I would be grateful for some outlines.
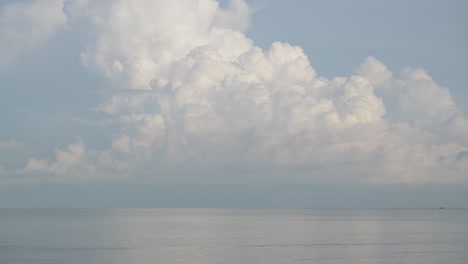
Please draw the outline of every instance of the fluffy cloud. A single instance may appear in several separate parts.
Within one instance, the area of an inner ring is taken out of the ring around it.
[[[13,2],[10,4],[0,6],[0,36],[2,36],[0,43],[0,70],[14,62],[17,58],[33,49],[35,47],[43,43],[56,32],[61,28],[65,26],[67,22],[67,16],[62,12],[63,0],[37,0],[29,1]]]
[[[47,160],[30,159],[23,172],[55,175],[55,180],[117,180],[167,182],[378,182],[386,183],[463,182],[468,180],[468,123],[453,101],[448,90],[438,85],[424,70],[407,68],[398,77],[391,73],[383,63],[369,56],[352,76],[328,79],[318,75],[300,47],[278,42],[265,51],[257,47],[241,32],[248,27],[251,12],[245,2],[236,0],[223,10],[215,0],[159,0],[113,1],[70,1],[65,9],[72,27],[79,27],[84,19],[92,22],[94,40],[81,55],[83,65],[105,75],[113,88],[98,109],[120,124],[120,130],[111,136],[113,141],[107,149],[93,149],[80,139],[63,149],[57,149],[54,158]]]

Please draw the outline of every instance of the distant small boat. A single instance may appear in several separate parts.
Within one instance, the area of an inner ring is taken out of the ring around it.
[[[441,210],[445,209],[445,207],[439,207],[440,211]]]

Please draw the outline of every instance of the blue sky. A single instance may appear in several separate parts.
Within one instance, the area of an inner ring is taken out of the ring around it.
[[[274,0],[198,1],[112,1],[95,2],[83,0],[34,0],[30,1],[0,1],[0,118],[0,184],[241,184],[409,184],[413,185],[466,184],[468,180],[468,113],[467,60],[468,32],[466,28],[468,7],[465,1],[284,1]]]

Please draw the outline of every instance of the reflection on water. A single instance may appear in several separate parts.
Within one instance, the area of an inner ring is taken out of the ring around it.
[[[0,263],[162,263],[166,264],[179,263],[204,264],[217,263],[267,263],[271,264],[292,263],[468,263],[468,210],[385,209],[381,210],[336,209],[292,210],[186,209],[0,209]]]

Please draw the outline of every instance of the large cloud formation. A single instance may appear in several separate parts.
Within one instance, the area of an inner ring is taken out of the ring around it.
[[[64,13],[71,28],[89,27],[89,38],[93,40],[81,54],[83,65],[106,76],[112,89],[97,108],[119,124],[120,130],[109,136],[114,139],[108,148],[95,149],[79,138],[68,146],[56,150],[55,157],[48,159],[30,159],[21,173],[54,181],[142,181],[168,183],[352,182],[407,183],[466,182],[468,178],[468,122],[454,103],[448,90],[440,86],[422,69],[406,68],[396,77],[383,63],[372,57],[366,58],[352,76],[327,79],[317,74],[301,48],[280,42],[273,43],[267,51],[257,47],[243,33],[249,26],[251,10],[243,0],[233,0],[224,8],[215,0],[135,0],[95,1],[78,0],[64,2]]]

